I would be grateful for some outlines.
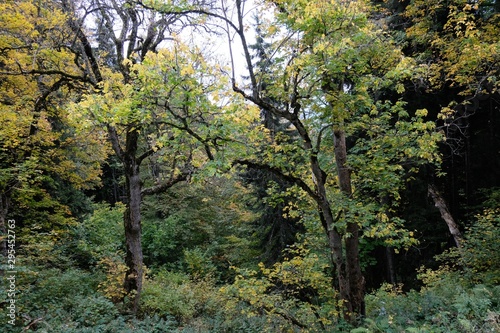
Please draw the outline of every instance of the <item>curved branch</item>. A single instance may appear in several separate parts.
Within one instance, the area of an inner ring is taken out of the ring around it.
[[[58,90],[64,85],[68,83],[68,81],[65,77],[57,81],[44,93],[36,99],[34,107],[34,115],[32,121],[30,125],[30,129],[29,136],[35,135],[38,130],[38,121],[40,117],[41,111],[45,104],[49,95]]]
[[[38,69],[26,71],[22,69],[21,68],[19,72],[0,72],[0,75],[16,76],[29,75],[37,74],[42,75],[59,75],[67,79],[71,79],[81,81],[86,81],[85,77],[83,76],[78,75],[74,75],[58,70],[36,70]]]
[[[147,5],[142,1],[137,1],[137,4],[141,6],[146,9],[154,10],[161,14],[166,15],[177,15],[181,16],[182,15],[195,14],[204,15],[220,19],[222,20],[230,26],[236,31],[240,29],[230,20],[226,17],[203,9],[195,9],[177,10],[179,11],[171,10],[163,10],[160,8],[156,8],[152,6]]]
[[[137,164],[140,166],[144,159],[154,154],[155,152],[155,150],[153,149],[149,149],[137,158]]]
[[[94,82],[95,84],[104,81],[100,70],[99,64],[95,56],[91,45],[85,34],[81,28],[75,21],[70,18],[68,21],[69,26],[73,32],[80,41],[82,45],[84,53],[88,60],[93,74],[96,82]],[[71,3],[67,0],[62,0],[63,7],[67,12],[71,12]]]
[[[317,152],[319,152],[321,147],[322,138],[324,131],[332,126],[332,124],[328,124],[324,126],[319,130],[318,136],[315,148],[316,153]]]
[[[250,80],[251,80],[253,97],[257,99],[259,98],[259,91],[257,81],[255,74],[253,70],[253,66],[250,53],[246,39],[244,31],[243,19],[242,2],[241,0],[236,0],[237,13],[238,17],[238,25],[239,23],[238,29],[235,29],[241,40],[245,58],[247,64]],[[233,80],[234,83],[234,77]]]
[[[247,160],[235,160],[232,165],[244,165],[256,169],[269,171],[286,181],[297,185],[306,192],[316,201],[321,200],[320,196],[306,183],[301,179],[285,173],[279,168],[253,161]]]
[[[161,184],[147,188],[143,189],[141,192],[141,196],[156,194],[164,192],[176,184],[189,179],[190,175],[194,172],[191,170],[185,169],[179,174],[175,177]]]

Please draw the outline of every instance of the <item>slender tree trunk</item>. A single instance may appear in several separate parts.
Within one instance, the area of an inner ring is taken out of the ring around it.
[[[335,220],[332,214],[330,205],[326,199],[321,203],[319,205],[320,213],[328,239],[329,246],[332,263],[334,264],[335,268],[334,272],[337,279],[338,287],[340,298],[343,302],[344,312],[344,316],[346,320],[350,320],[350,315],[353,311],[352,306],[350,288],[347,271],[346,264],[343,253],[342,239],[341,235],[334,226]],[[319,186],[323,188],[323,185]]]
[[[435,186],[429,183],[428,188],[428,193],[432,198],[434,202],[436,207],[439,209],[441,216],[447,225],[450,232],[453,237],[456,246],[460,248],[461,244],[461,239],[462,237],[459,229],[452,216],[450,212],[447,204],[445,200],[441,194]]]
[[[397,283],[395,271],[394,262],[394,252],[393,247],[389,246],[385,246],[385,251],[387,266],[387,278],[389,282],[393,285]]]
[[[346,269],[347,279],[349,284],[350,304],[349,308],[354,315],[365,316],[365,304],[364,299],[365,285],[365,281],[361,271],[359,259],[359,227],[357,223],[347,221],[346,235],[345,239],[346,257]],[[351,178],[349,169],[347,165],[347,153],[345,132],[341,129],[334,129],[335,146],[334,150],[340,189],[342,193],[348,197],[352,196]]]

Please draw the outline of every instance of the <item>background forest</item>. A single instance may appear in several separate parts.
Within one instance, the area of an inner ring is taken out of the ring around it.
[[[500,1],[490,0],[387,0],[383,1],[229,0],[14,0],[0,2],[0,232],[1,242],[0,331],[15,332],[500,332]]]

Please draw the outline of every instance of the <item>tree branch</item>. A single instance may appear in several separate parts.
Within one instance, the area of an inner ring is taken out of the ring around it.
[[[301,179],[285,173],[279,168],[253,161],[247,160],[235,160],[232,165],[244,165],[253,168],[261,170],[266,170],[271,172],[282,179],[289,182],[297,185],[306,192],[316,201],[320,200],[319,195],[308,185]]]
[[[122,159],[123,161],[124,153],[124,152],[120,145],[120,143],[118,135],[116,129],[112,126],[108,124],[107,127],[109,138],[111,142],[112,146],[113,149],[121,161]]]
[[[182,130],[186,132],[202,144],[206,152],[207,156],[210,160],[214,160],[214,156],[208,143],[210,141],[210,137],[205,139],[191,129],[185,117],[183,117],[174,112],[169,106],[166,106],[167,111],[168,111],[176,118],[182,123],[182,126],[169,122],[158,122],[175,128]],[[217,151],[217,147],[213,148]]]
[[[155,152],[155,150],[153,149],[149,149],[137,158],[137,164],[140,165],[144,159],[154,154]]]
[[[30,129],[29,136],[33,136],[37,132],[38,128],[38,122],[42,108],[44,107],[46,102],[49,95],[58,90],[64,85],[68,83],[68,81],[65,77],[55,82],[49,89],[36,99],[34,107],[34,114],[33,119],[30,125]]]
[[[181,182],[184,181],[188,180],[188,179],[192,173],[192,170],[184,169],[181,173],[167,181],[161,184],[147,188],[146,188],[141,191],[141,195],[146,196],[144,195],[149,195],[156,194],[164,192],[176,184]]]
[[[454,240],[457,247],[460,248],[461,246],[462,237],[458,227],[448,208],[448,206],[445,200],[435,185],[429,183],[428,188],[428,193],[435,203],[435,207],[437,207],[440,212],[442,218],[448,226],[450,233],[453,237]]]
[[[80,81],[87,81],[84,76],[77,75],[73,75],[59,70],[32,70],[26,71],[21,69],[20,72],[0,72],[0,75],[18,76],[25,75],[31,75],[35,74],[46,75],[59,75],[65,78],[67,78]]]
[[[318,152],[319,152],[321,148],[322,136],[324,131],[332,126],[332,124],[328,124],[324,126],[320,129],[320,130],[318,134],[317,143],[316,141],[315,151]]]
[[[162,10],[161,8],[157,8],[144,4],[143,1],[137,1],[137,4],[141,6],[146,9],[153,10],[164,15],[177,15],[181,16],[182,15],[195,14],[204,15],[220,19],[232,27],[235,31],[239,30],[237,26],[231,21],[227,18],[221,15],[202,9],[198,9],[192,8],[194,9],[178,10],[179,11],[171,10]]]
[[[71,29],[76,35],[82,45],[84,53],[88,60],[95,80],[94,84],[102,82],[103,78],[100,69],[99,64],[95,56],[91,45],[85,34],[81,28],[71,17],[68,21],[68,23]],[[70,14],[74,14],[74,10],[72,10],[72,4],[67,0],[63,0],[62,2],[64,10]]]

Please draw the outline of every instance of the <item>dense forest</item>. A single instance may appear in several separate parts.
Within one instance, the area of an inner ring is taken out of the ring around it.
[[[0,2],[0,230],[1,243],[0,330],[4,332],[368,332],[500,332],[500,56],[500,1],[492,0],[141,0],[6,0]]]

